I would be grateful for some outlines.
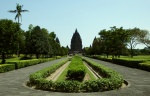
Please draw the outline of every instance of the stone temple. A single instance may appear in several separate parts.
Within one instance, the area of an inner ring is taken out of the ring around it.
[[[82,40],[79,33],[78,33],[77,29],[76,29],[72,37],[71,42],[70,49],[69,53],[82,53]]]

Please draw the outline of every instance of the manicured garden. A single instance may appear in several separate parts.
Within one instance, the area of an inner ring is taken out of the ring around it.
[[[124,81],[122,76],[120,74],[113,70],[102,65],[91,61],[84,58],[82,58],[78,56],[74,56],[71,60],[71,62],[68,66],[62,73],[58,79],[62,79],[60,80],[53,81],[51,80],[47,80],[46,77],[47,77],[57,70],[59,68],[68,61],[68,59],[63,61],[56,64],[51,65],[51,66],[38,71],[30,75],[30,81],[26,84],[29,86],[33,86],[37,89],[52,91],[67,92],[95,92],[106,91],[110,90],[119,89],[122,85]],[[84,78],[86,73],[88,72],[85,65],[84,66],[83,61],[85,62],[95,70],[98,74],[103,76],[103,78],[98,79],[94,79],[83,81],[83,77]]]
[[[0,73],[2,73],[13,70],[22,68],[34,65],[39,64],[41,63],[50,61],[56,59],[56,58],[43,58],[36,59],[34,58],[27,59],[25,60],[21,58],[23,57],[18,57],[14,58],[6,59],[6,64],[0,64]],[[58,56],[57,58],[60,58],[62,57]]]
[[[131,58],[132,57],[126,56],[122,56],[119,58],[110,58],[112,57],[107,58],[99,55],[94,55],[92,56],[88,56],[88,57],[97,59],[109,62],[113,62],[112,63],[121,65],[133,68],[136,68],[148,71],[150,71],[150,61],[149,63],[150,59],[150,56],[148,55],[135,56]]]

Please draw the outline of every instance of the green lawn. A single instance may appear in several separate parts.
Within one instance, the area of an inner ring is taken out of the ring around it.
[[[12,58],[6,59],[6,62],[15,61],[20,61],[20,57],[14,57],[16,58]]]
[[[122,56],[119,58],[123,59],[134,60],[139,60],[150,61],[150,55],[140,55],[138,56],[133,56],[132,58],[128,56]]]
[[[120,56],[120,59],[124,59],[133,60],[139,60],[150,61],[150,55],[139,55],[137,56],[132,56],[134,57],[128,56]],[[103,58],[106,58],[106,56],[102,55],[97,55]],[[113,55],[109,55],[108,59],[109,57],[111,60],[112,56]],[[118,57],[117,56],[117,58],[118,58]]]

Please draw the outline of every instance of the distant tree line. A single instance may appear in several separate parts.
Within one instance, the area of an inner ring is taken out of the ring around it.
[[[40,26],[34,26],[31,24],[30,23],[29,28],[26,32],[20,28],[20,24],[12,21],[13,20],[4,19],[0,19],[0,54],[2,59],[2,63],[5,63],[5,58],[14,56],[12,55],[15,54],[16,54],[18,50],[18,44],[19,46],[19,54],[25,54],[23,55],[32,57],[33,55],[37,57],[36,58],[42,57],[45,58],[55,56],[62,56],[67,54],[68,52],[68,48],[61,46],[59,39],[56,36],[55,32],[51,32],[49,33],[47,29],[43,28],[40,28]]]
[[[97,38],[95,37],[91,46],[89,47],[84,48],[86,54],[91,55],[100,55],[104,54],[108,57],[110,55],[112,55],[112,57],[120,57],[120,55],[131,55],[132,58],[135,54],[150,54],[150,33],[146,30],[142,30],[138,28],[128,29],[123,29],[123,27],[117,28],[115,25],[114,27],[110,27],[110,29],[108,30],[104,29],[99,32],[99,36],[101,36]],[[135,48],[137,44],[139,44],[142,43],[146,45],[147,47],[143,48],[145,49],[139,50],[138,49],[136,50]]]

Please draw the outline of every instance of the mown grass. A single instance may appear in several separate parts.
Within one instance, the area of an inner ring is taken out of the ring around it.
[[[85,67],[86,73],[88,73],[91,79],[92,80],[96,80],[96,79],[89,69],[84,65]]]
[[[119,60],[120,59],[133,60],[137,60],[150,61],[150,55],[138,55],[136,56],[132,56],[134,57],[128,56],[120,56]],[[98,57],[105,58],[107,58],[106,56],[102,55],[98,55]],[[109,55],[108,58],[112,59],[110,58],[112,58],[112,55]],[[117,56],[116,58],[118,58]]]
[[[56,81],[59,82],[66,80],[67,70],[68,72],[68,65],[65,69],[57,79]]]
[[[122,59],[126,59],[137,60],[141,59],[139,60],[150,60],[150,55],[140,55],[138,56],[132,56],[134,57],[127,56],[123,56],[119,57]]]
[[[12,58],[6,59],[6,62],[13,61],[20,61],[20,58],[22,57],[14,57],[16,58]]]

